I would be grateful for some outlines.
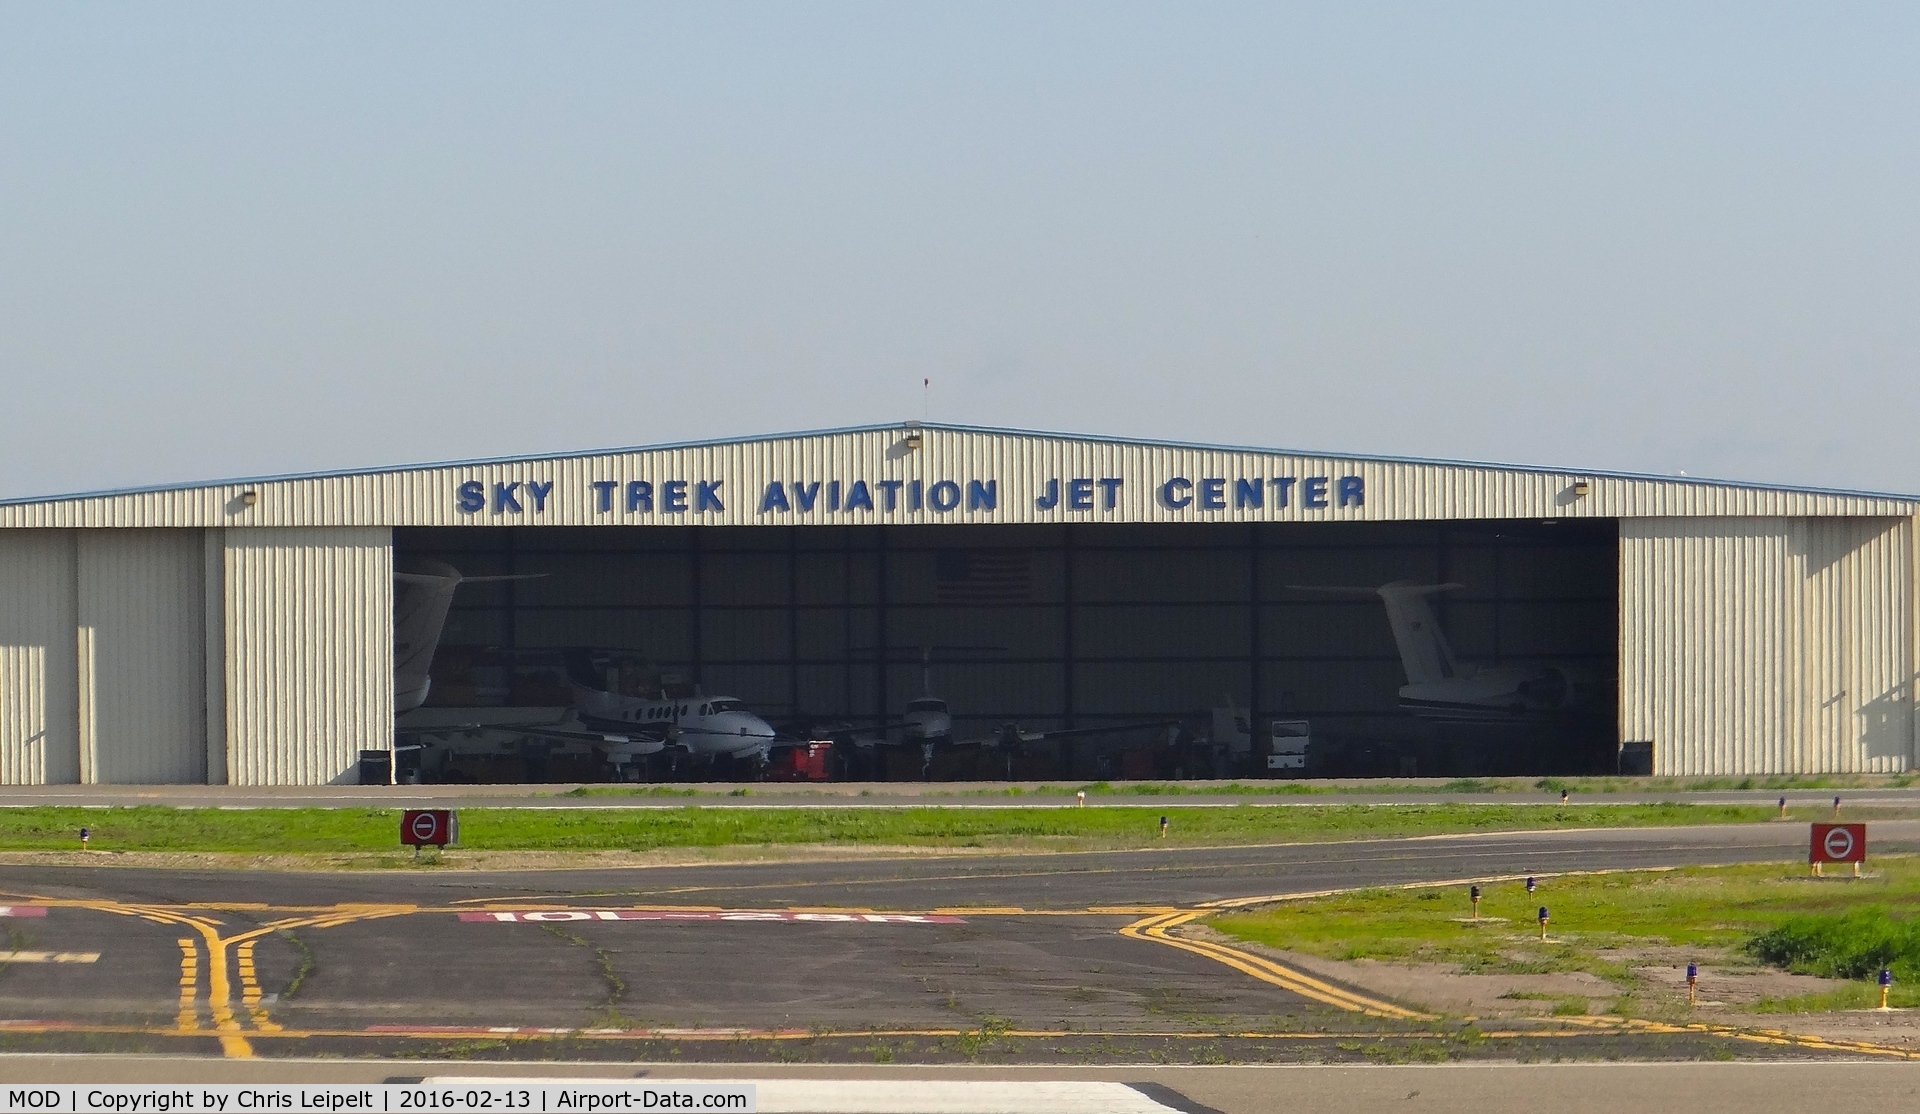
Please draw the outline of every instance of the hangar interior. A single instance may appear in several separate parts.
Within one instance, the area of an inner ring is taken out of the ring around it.
[[[565,702],[563,650],[625,650],[708,693],[739,697],[785,730],[825,720],[873,726],[921,695],[939,695],[952,707],[955,740],[987,736],[1007,723],[1029,730],[1113,728],[1054,744],[941,755],[934,777],[1216,777],[1260,774],[1272,719],[1305,720],[1314,742],[1311,773],[1353,776],[1613,772],[1617,731],[1611,676],[1617,653],[1618,523],[1611,519],[1417,522],[722,527],[425,527],[394,530],[396,568],[427,558],[471,576],[526,576],[460,588],[434,661],[431,706],[530,706]],[[1381,600],[1300,590],[1334,585],[1368,589],[1394,581],[1460,585],[1431,599],[1444,634],[1463,663],[1554,662],[1595,678],[1595,691],[1577,714],[1525,721],[1434,724],[1406,714],[1397,701],[1407,676]],[[1242,713],[1249,737],[1233,742],[1217,709]],[[916,758],[892,764],[899,777],[925,774]],[[888,777],[885,755],[869,769],[843,772]]]

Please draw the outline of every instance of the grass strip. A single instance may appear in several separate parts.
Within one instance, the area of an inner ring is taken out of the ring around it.
[[[1335,805],[1280,809],[1254,807],[918,808],[842,808],[478,809],[460,809],[461,848],[469,850],[636,850],[782,844],[854,844],[947,847],[1032,847],[1064,849],[1340,840],[1450,833],[1587,827],[1672,826],[1763,821],[1774,814],[1766,807],[1693,804],[1601,806],[1433,804],[1383,806]],[[391,851],[397,847],[398,810],[301,808],[249,810],[138,806],[105,808],[39,807],[0,810],[0,850],[77,850],[77,831],[86,825],[94,850],[272,853]],[[1171,822],[1168,839],[1158,837],[1161,815]]]
[[[1543,879],[1533,896],[1517,881],[1484,884],[1480,916],[1506,920],[1473,926],[1467,887],[1372,890],[1289,903],[1213,918],[1211,926],[1238,939],[1334,959],[1364,959],[1449,965],[1466,974],[1536,974],[1581,970],[1608,980],[1630,997],[1637,987],[1634,959],[1660,949],[1678,950],[1664,961],[1754,965],[1756,958],[1798,974],[1868,979],[1885,963],[1920,959],[1920,856],[1878,859],[1872,879],[1809,879],[1804,865],[1756,864]],[[1864,1006],[1870,997],[1864,985],[1807,1002],[1763,1002],[1762,1009],[1794,1011]],[[1895,983],[1894,1004],[1920,1004],[1920,966],[1898,967],[1915,973]],[[1550,940],[1539,941],[1535,910],[1550,908]]]

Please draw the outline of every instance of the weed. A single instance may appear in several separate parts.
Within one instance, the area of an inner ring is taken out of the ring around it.
[[[315,968],[315,958],[310,947],[291,931],[283,929],[276,933],[296,950],[300,958],[297,969],[285,988],[279,995],[282,1000],[291,999],[298,993]]]
[[[1430,1042],[1389,1043],[1382,1041],[1364,1047],[1361,1054],[1371,1061],[1384,1064],[1441,1063],[1450,1059],[1450,1054],[1444,1046]]]
[[[598,975],[607,988],[607,997],[600,1010],[588,1023],[591,1028],[638,1028],[639,1022],[620,1013],[619,1006],[626,994],[627,986],[614,967],[612,952],[595,946],[585,938],[554,925],[547,924],[541,926],[544,931],[574,946],[589,950],[594,956]]]
[[[1884,968],[1891,968],[1897,982],[1910,981],[1920,975],[1920,919],[1895,919],[1884,905],[1871,905],[1838,913],[1806,914],[1790,917],[1769,930],[1756,935],[1744,944],[1744,950],[1764,961],[1797,973],[1833,978],[1870,978]]]

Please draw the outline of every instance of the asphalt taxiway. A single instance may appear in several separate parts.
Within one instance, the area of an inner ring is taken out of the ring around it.
[[[49,958],[0,963],[0,1049],[267,1055],[466,1054],[707,1059],[1018,1059],[1063,1062],[1229,1055],[1240,1060],[1317,1056],[1345,1041],[1434,1038],[1436,1022],[1397,1004],[1182,931],[1204,912],[1267,898],[1377,885],[1420,884],[1687,864],[1791,859],[1805,852],[1806,825],[1782,824],[1516,833],[1274,846],[557,871],[401,870],[319,873],[20,866],[0,868],[0,922],[12,952]],[[1708,1032],[1610,1032],[1615,1054],[1651,1055],[1720,1038]],[[1875,823],[1875,852],[1920,849],[1920,820]],[[1521,1055],[1558,1055],[1543,1047],[1582,1036],[1514,1037]]]

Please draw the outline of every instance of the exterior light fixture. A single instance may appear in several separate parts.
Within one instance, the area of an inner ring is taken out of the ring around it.
[[[251,508],[257,505],[259,497],[257,491],[249,490],[242,492],[239,497],[239,501],[242,507]]]
[[[923,439],[923,432],[917,423],[911,423],[907,426],[903,442],[908,450],[916,450],[921,447]]]
[[[1573,495],[1577,498],[1583,498],[1589,495],[1591,488],[1590,482],[1584,480],[1580,480],[1575,482],[1572,486]]]

